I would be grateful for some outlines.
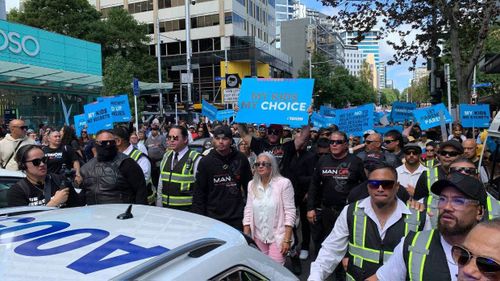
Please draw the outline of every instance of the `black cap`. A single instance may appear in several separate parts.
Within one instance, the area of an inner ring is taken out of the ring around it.
[[[450,140],[445,142],[444,142],[439,145],[440,149],[442,149],[447,146],[455,148],[460,154],[463,154],[464,150],[462,146],[458,141],[454,140]]]
[[[374,170],[378,167],[382,165],[384,165],[386,159],[383,153],[382,153],[378,151],[368,151],[364,160],[363,161],[364,168],[365,168],[370,172]]]
[[[421,148],[418,144],[412,143],[407,143],[403,148],[403,152],[412,151],[414,151],[420,154],[422,153],[422,149]]]
[[[431,187],[431,191],[437,195],[440,195],[443,189],[450,186],[455,188],[471,199],[479,201],[481,205],[486,206],[486,199],[487,195],[483,184],[478,180],[470,176],[464,175],[458,172],[453,172],[445,179],[439,180],[434,183]]]
[[[223,137],[232,138],[232,132],[230,128],[228,126],[224,125],[222,126],[216,127],[213,132],[214,137]]]
[[[128,128],[127,128],[123,126],[116,126],[112,131],[113,134],[117,137],[124,140],[128,141],[130,136],[130,132],[129,132]]]
[[[324,148],[329,148],[330,142],[330,140],[326,138],[319,138],[317,141],[317,147]]]

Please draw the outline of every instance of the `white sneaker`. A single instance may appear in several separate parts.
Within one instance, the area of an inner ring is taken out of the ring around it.
[[[302,260],[306,260],[308,258],[309,252],[306,250],[301,250],[300,253],[299,258]]]

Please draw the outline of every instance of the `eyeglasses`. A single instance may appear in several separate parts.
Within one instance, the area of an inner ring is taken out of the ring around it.
[[[406,155],[414,155],[417,156],[421,154],[416,151],[407,151],[403,153]]]
[[[331,145],[340,145],[345,143],[345,141],[343,140],[330,140],[329,143]]]
[[[449,202],[454,210],[464,210],[466,205],[471,204],[479,204],[479,201],[460,197],[448,198],[444,196],[440,196],[438,200],[438,208],[444,208]]]
[[[367,186],[372,189],[377,189],[381,186],[384,190],[392,189],[395,183],[395,181],[393,180],[368,180],[368,182]]]
[[[167,140],[170,141],[178,141],[179,140],[179,136],[167,136]]]
[[[28,163],[26,162],[31,162],[33,165],[37,167],[41,165],[41,163],[42,163],[46,164],[48,159],[48,157],[43,156],[45,157],[39,158],[34,159],[30,160],[24,162]]]
[[[272,165],[271,163],[267,162],[255,162],[254,165],[256,167],[271,167]]]
[[[443,150],[438,153],[442,156],[444,156],[455,157],[459,155],[460,155],[460,153],[455,151],[445,151]]]
[[[492,258],[479,256],[475,256],[470,253],[470,251],[463,247],[456,245],[452,247],[452,256],[455,262],[461,267],[465,266],[475,257],[476,261],[476,265],[479,271],[486,274],[490,273],[498,273],[500,270],[500,265],[494,260]]]
[[[114,140],[107,140],[103,141],[95,141],[95,144],[98,146],[104,147],[105,146],[111,146],[116,144],[116,141]]]
[[[396,140],[384,140],[384,143],[387,144],[391,144],[393,142],[398,141]]]
[[[456,172],[466,175],[471,176],[475,176],[478,174],[478,170],[476,168],[466,167],[451,167],[449,171]]]
[[[268,131],[267,129],[267,134],[270,135],[274,135],[278,136],[281,132],[280,130],[273,129],[269,129]]]
[[[85,133],[86,135],[87,131],[83,131],[81,132],[82,134]]]
[[[14,128],[19,128],[23,130],[27,130],[28,128],[28,126],[11,126]]]

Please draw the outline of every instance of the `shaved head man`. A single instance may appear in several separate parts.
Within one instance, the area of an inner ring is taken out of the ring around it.
[[[1,168],[11,170],[18,170],[18,166],[14,158],[16,151],[22,146],[30,144],[35,144],[34,140],[26,136],[26,132],[28,128],[23,120],[19,119],[14,119],[9,122],[9,127],[10,133],[6,135],[6,137],[0,141],[0,162]]]

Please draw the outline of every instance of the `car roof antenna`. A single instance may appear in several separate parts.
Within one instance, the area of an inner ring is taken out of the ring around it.
[[[125,212],[126,213],[123,213],[117,216],[117,219],[123,220],[133,218],[133,215],[131,211],[132,209],[132,204],[130,204]]]

